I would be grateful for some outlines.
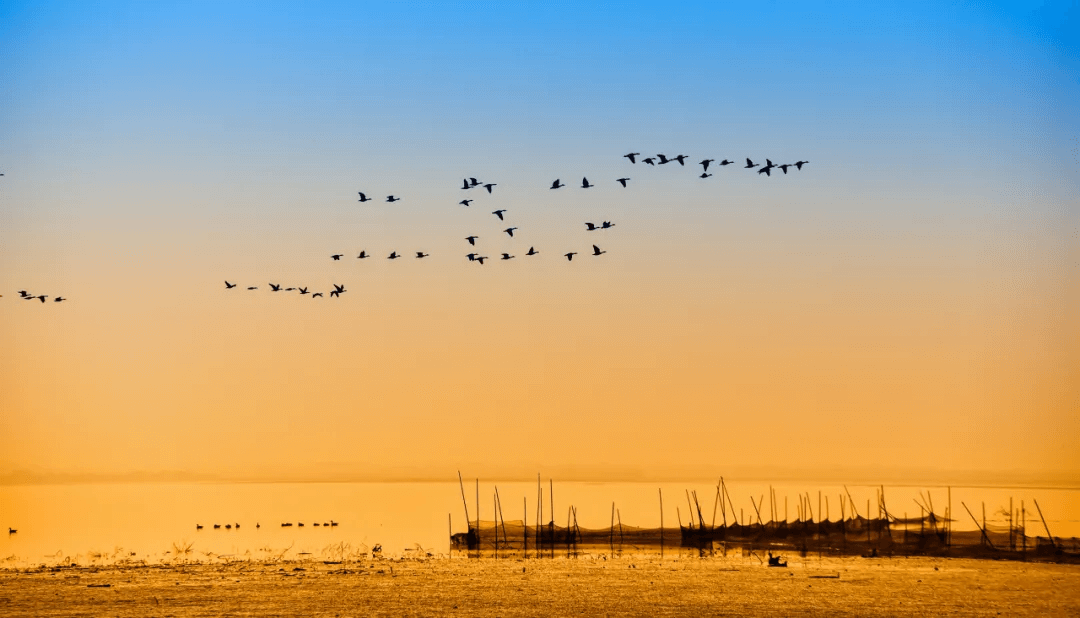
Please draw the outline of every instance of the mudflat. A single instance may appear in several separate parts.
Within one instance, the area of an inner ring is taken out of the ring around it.
[[[810,616],[1001,615],[1080,616],[1080,565],[932,558],[790,558],[787,568],[769,568],[753,557],[659,559],[647,556],[606,559],[596,556],[540,560],[441,558],[422,560],[368,560],[330,564],[319,561],[292,561],[48,567],[0,570],[0,616],[129,616],[136,617],[255,616],[488,615],[511,616],[544,615],[673,615]]]

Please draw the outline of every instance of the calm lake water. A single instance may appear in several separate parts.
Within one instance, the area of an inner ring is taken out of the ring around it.
[[[174,543],[190,543],[195,560],[211,556],[262,558],[269,554],[323,554],[332,546],[344,544],[356,549],[381,544],[388,555],[400,555],[418,545],[435,554],[448,552],[451,524],[455,533],[466,530],[461,491],[456,483],[162,483],[0,486],[0,526],[18,529],[18,533],[0,536],[0,566],[19,566],[54,562],[72,558],[84,564],[99,554],[152,561],[168,558]],[[687,520],[687,490],[696,493],[707,522],[712,518],[716,488],[705,483],[555,483],[555,522],[565,526],[568,505],[576,506],[580,527],[607,528],[614,501],[623,524],[654,527],[660,524],[659,487],[664,493],[664,526],[673,528]],[[1028,536],[1046,536],[1033,502],[1037,500],[1053,535],[1060,537],[1080,536],[1080,491],[1073,489],[952,487],[952,505],[957,529],[976,529],[962,502],[981,520],[984,502],[988,523],[1005,525],[1010,496],[1016,509],[1025,501]],[[799,493],[808,498],[816,519],[820,489],[822,510],[837,520],[843,485],[776,484],[777,510],[782,520],[786,496],[788,519],[796,520]],[[537,488],[534,483],[497,483],[504,519],[535,521]],[[761,514],[767,519],[769,484],[735,482],[727,482],[735,513],[749,523],[757,520],[749,497],[766,502]],[[886,505],[895,516],[918,516],[916,500],[924,487],[885,487]],[[859,512],[865,514],[868,499],[876,517],[876,487],[847,485]],[[480,482],[480,518],[492,519],[495,484]],[[939,515],[949,505],[944,487],[930,489],[930,498]],[[470,518],[476,519],[476,484],[465,483]],[[549,484],[544,479],[544,520],[550,520]],[[240,529],[226,530],[224,525],[240,523]],[[337,527],[313,526],[334,521]]]

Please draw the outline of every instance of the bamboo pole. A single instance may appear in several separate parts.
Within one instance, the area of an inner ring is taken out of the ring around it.
[[[715,524],[718,502],[719,504],[720,492],[720,487],[719,482],[716,487],[717,491],[714,500],[714,509],[712,517],[711,526],[713,528],[715,528]]]
[[[468,528],[470,522],[468,512],[467,505],[467,501],[464,493],[463,484],[463,480],[460,471],[458,471],[459,477],[459,485],[463,502],[465,513],[467,526]]]
[[[611,525],[609,533],[609,542],[610,556],[613,560],[614,554],[614,541],[613,539],[614,535],[615,513],[615,504],[613,501],[612,505],[611,520]]]
[[[1041,511],[1041,508],[1038,504],[1037,500],[1033,499],[1033,501],[1037,508],[1038,513],[1046,531],[1050,542],[1055,551],[1057,550],[1056,543],[1049,529],[1045,519]]]
[[[477,516],[476,535],[477,559],[481,558],[482,548],[480,541],[481,537],[480,532],[480,523],[479,488],[478,477],[476,480],[476,512]]]
[[[450,551],[448,551],[448,555],[452,558],[452,547],[453,549],[452,542],[453,533],[452,520],[452,516],[448,511],[448,521],[450,540]]]
[[[523,559],[528,560],[527,546],[528,540],[527,517],[527,497],[523,497]]]
[[[970,510],[962,500],[961,503],[962,505],[968,513],[982,534],[982,538],[992,549],[996,549],[990,541],[985,531],[984,527],[980,526],[978,521],[971,512]]]
[[[498,507],[497,494],[493,496],[493,512],[495,521],[494,524],[495,539],[494,546],[494,559],[498,559],[499,542],[498,525]]]
[[[660,537],[661,559],[662,560],[664,556],[664,533],[663,512],[662,489],[658,487],[660,506]]]
[[[620,554],[621,556],[622,547],[624,543],[623,528],[621,522],[621,514],[617,508],[616,513],[619,527],[620,535]]]
[[[946,514],[946,520],[945,524],[947,528],[946,533],[946,543],[947,547],[951,548],[952,530],[952,514],[951,491],[951,486],[949,486],[947,490],[948,502]]]

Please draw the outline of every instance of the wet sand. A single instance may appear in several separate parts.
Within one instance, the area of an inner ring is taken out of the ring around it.
[[[0,570],[0,616],[240,616],[501,615],[741,615],[745,616],[806,615],[899,616],[910,615],[1080,615],[1080,566],[1067,565],[924,558],[865,559],[791,558],[788,568],[768,568],[747,557],[658,559],[654,556],[605,560],[596,557],[529,561],[484,559],[370,560],[340,564],[317,562],[236,562],[229,564],[148,565]]]

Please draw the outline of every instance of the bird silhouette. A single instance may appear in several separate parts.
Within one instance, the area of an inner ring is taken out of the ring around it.
[[[481,184],[480,181],[479,181],[475,178],[470,177],[470,187],[475,187]]]
[[[593,255],[596,256],[606,253],[606,251],[601,251],[598,246],[594,245],[593,246]]]
[[[748,158],[746,159],[747,163],[744,167],[744,169],[748,169],[759,166],[761,164],[755,164],[751,161],[752,160]]]
[[[629,159],[631,163],[636,163],[635,158],[635,157],[640,155],[640,153],[630,153],[622,156]]]
[[[787,174],[787,169],[793,165],[791,164],[784,164],[776,166],[776,167],[782,170],[784,174]]]
[[[470,236],[465,238],[469,243],[471,245],[475,246],[475,240],[479,238],[478,236]]]
[[[279,291],[281,290],[281,286],[278,284],[273,284],[271,283],[269,284],[274,292]]]
[[[530,256],[538,254],[539,252],[534,249],[534,247],[530,247],[529,251],[525,254],[529,256]]]
[[[766,175],[771,177],[771,168],[766,166],[765,166],[760,169],[756,172],[760,175],[761,173],[765,173]]]
[[[734,162],[726,159],[725,159],[719,163],[719,165],[724,166],[734,164]]]
[[[557,189],[566,186],[565,184],[560,184],[560,179],[556,179],[552,184],[553,185],[549,188],[552,189]]]
[[[494,214],[501,220],[504,220],[503,215],[503,213],[507,211],[505,209],[502,209],[494,211],[491,213]]]
[[[19,531],[16,529],[14,529],[9,527],[8,533],[9,535],[14,534],[15,534]]]
[[[388,196],[386,201],[391,203],[394,202],[402,200],[400,199],[402,198],[397,198],[392,195]]]
[[[712,176],[712,174],[704,173],[703,173],[698,177],[704,179]]]
[[[703,166],[703,172],[707,172],[710,163],[714,161],[713,159],[705,159],[698,163]]]
[[[302,295],[308,294],[309,293],[307,288],[305,287],[300,287],[299,289],[299,293]]]
[[[325,296],[320,292],[316,292],[311,295],[312,298],[321,297]]]
[[[54,299],[54,302],[62,302],[66,300],[68,300],[64,298],[59,296]]]
[[[476,256],[475,261],[479,262],[482,266],[485,259],[490,259],[486,256]]]
[[[201,524],[197,524],[196,527],[197,530],[199,530],[203,529],[203,526]]]
[[[344,286],[345,285],[332,284],[335,289],[334,291],[338,293],[339,294],[343,293],[347,291]]]
[[[357,192],[360,197],[358,201],[362,203],[364,202],[371,201],[371,198],[369,198],[362,192]]]
[[[231,525],[233,524],[226,524],[225,527],[227,530],[231,530],[233,526]]]
[[[339,261],[343,254],[335,254],[331,256],[334,261]]]
[[[685,165],[684,161],[687,157],[687,155],[679,155],[675,157],[674,156],[673,160],[677,160],[680,163],[681,167]]]
[[[475,200],[467,199],[462,201],[458,203],[467,207],[469,206],[471,201],[473,201]]]
[[[507,253],[502,253],[502,260],[507,260],[512,259],[516,256],[511,255]]]
[[[615,180],[618,180],[616,181],[621,183],[624,188],[627,186],[627,181],[631,179],[629,178],[620,178]]]
[[[31,295],[25,290],[19,290],[18,292],[21,297],[25,298]]]
[[[391,259],[391,260],[399,258],[400,256],[394,251],[389,255],[387,259]]]
[[[576,252],[569,252],[563,255],[567,257],[568,261],[572,261],[572,257],[578,253]]]
[[[214,524],[213,527],[215,529],[220,529],[221,527],[221,525],[219,524]]]
[[[655,166],[655,159],[651,157],[643,159],[643,162],[652,166]]]
[[[294,291],[297,289],[294,287],[287,287],[289,288],[285,288],[284,291]]]
[[[463,179],[463,186],[461,187],[463,190],[467,190],[471,188],[468,179]]]
[[[429,256],[429,254],[424,253],[421,251],[417,251],[416,254],[416,258],[421,259],[419,258],[424,258]]]
[[[587,231],[593,231],[597,229],[597,228],[594,223],[588,222],[584,222],[587,227]]]
[[[794,164],[797,168],[797,169],[801,171],[802,164],[803,165],[809,163],[809,161],[798,161]]]
[[[515,227],[511,227],[504,230],[503,231],[509,235],[511,237],[513,237],[513,231],[517,229],[519,229]]]
[[[336,297],[340,297],[340,292],[336,290],[332,290],[330,293],[330,295],[332,298]]]
[[[251,286],[246,288],[248,290],[256,290],[258,289],[257,286]]]
[[[232,284],[226,280],[224,282],[225,284],[227,289],[230,289],[236,287],[237,284]]]
[[[611,228],[615,226],[616,225],[608,221],[604,221],[601,226],[600,229],[607,229]]]
[[[590,185],[587,179],[588,178],[583,177],[582,186],[582,188],[590,188],[596,185]]]
[[[657,157],[659,157],[659,164],[666,164],[671,162],[666,156],[662,154],[658,154]]]
[[[498,184],[494,183],[489,183],[483,185],[487,190],[489,194],[492,193],[492,188]]]
[[[471,253],[466,255],[469,261],[475,261],[475,260],[478,256],[479,255],[475,253]]]
[[[23,300],[32,300],[38,298],[34,295],[30,294],[22,297]]]
[[[359,255],[358,253],[357,259],[364,259],[370,257],[366,252],[366,250],[362,250]]]

